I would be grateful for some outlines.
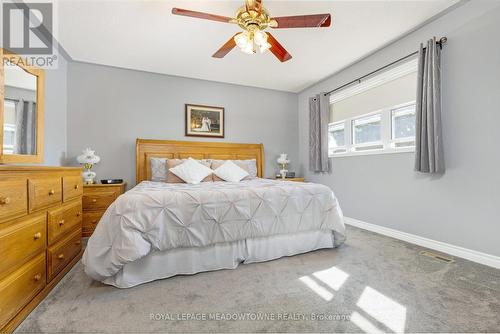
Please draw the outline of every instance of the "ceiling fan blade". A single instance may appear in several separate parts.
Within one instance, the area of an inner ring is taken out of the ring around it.
[[[292,57],[284,47],[268,32],[265,33],[269,36],[267,40],[271,45],[270,51],[282,62],[285,62],[291,59]]]
[[[329,27],[331,24],[331,14],[316,14],[312,15],[292,16],[281,17],[277,17],[271,18],[276,21],[277,25],[271,25],[272,28],[292,28],[321,27]]]
[[[262,0],[245,0],[245,4],[247,11],[252,10],[252,9],[258,12],[259,13],[261,13],[262,7]]]
[[[228,54],[236,45],[234,38],[237,34],[236,34],[230,39],[218,50],[212,55],[212,57],[217,58],[222,58]]]
[[[229,17],[212,14],[202,12],[198,12],[184,9],[176,8],[172,8],[172,14],[177,15],[185,16],[209,20],[221,22],[232,23],[233,19]]]

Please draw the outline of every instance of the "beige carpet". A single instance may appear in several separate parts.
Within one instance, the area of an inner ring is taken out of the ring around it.
[[[500,332],[500,271],[460,259],[452,263],[445,263],[420,255],[422,248],[355,228],[348,228],[348,241],[340,249],[319,251],[259,264],[241,265],[237,270],[226,270],[172,278],[122,290],[93,281],[84,274],[81,264],[77,265],[25,321],[18,328],[19,332],[226,332],[378,332]]]

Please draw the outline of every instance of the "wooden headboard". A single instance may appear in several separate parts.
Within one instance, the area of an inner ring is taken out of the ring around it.
[[[209,142],[181,141],[140,139],[136,139],[136,182],[138,183],[142,181],[151,179],[151,174],[150,161],[151,157],[166,158],[177,158],[181,159],[191,157],[195,159],[216,159],[220,160],[243,159],[256,159],[257,167],[257,177],[263,177],[264,171],[264,149],[263,144],[249,144],[231,143]]]

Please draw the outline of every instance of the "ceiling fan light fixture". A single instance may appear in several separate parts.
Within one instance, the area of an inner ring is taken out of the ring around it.
[[[250,54],[254,54],[255,52],[253,45],[253,44],[254,43],[250,42],[243,48],[241,48],[241,52],[242,51],[245,53]]]
[[[234,37],[234,40],[237,46],[241,49],[245,48],[251,42],[250,37],[247,32],[241,32]]]
[[[266,41],[265,43],[259,46],[259,49],[260,53],[264,53],[265,52],[272,47],[272,45]]]
[[[265,44],[266,42],[267,44],[267,34],[260,30],[258,30],[254,32],[254,39],[256,44],[260,46]]]
[[[287,28],[315,28],[330,27],[331,23],[331,14],[327,13],[323,14],[299,15],[294,16],[272,17],[262,4],[263,0],[245,0],[243,5],[237,12],[235,17],[230,17],[195,11],[177,8],[172,8],[172,14],[239,25],[238,26],[244,31],[233,36],[211,56],[215,58],[224,58],[236,45],[242,51],[249,54],[254,54],[258,51],[263,53],[270,49],[273,55],[282,62],[289,61],[292,57],[288,51],[269,33],[264,31],[268,28],[280,29]]]

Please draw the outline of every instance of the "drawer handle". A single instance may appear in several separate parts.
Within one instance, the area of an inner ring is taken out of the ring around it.
[[[75,245],[80,245],[81,244],[81,240],[79,240],[75,242]]]
[[[74,189],[77,190],[79,189],[79,185],[78,184],[74,186]]]
[[[56,257],[61,260],[64,259],[64,254],[60,254]]]
[[[81,213],[79,212],[77,212],[76,215],[78,217],[80,217]]]
[[[34,234],[34,238],[35,240],[40,239],[42,235],[41,232],[38,232]]]
[[[55,194],[55,190],[51,189],[48,194],[50,195],[50,196]]]
[[[64,225],[65,221],[64,219],[63,219],[59,221],[59,225],[61,226]]]
[[[37,274],[33,277],[34,281],[39,281],[41,278],[41,274],[39,273]]]
[[[92,202],[95,203],[97,202],[97,199],[93,198],[95,199],[92,199]]]
[[[92,223],[93,224],[97,224],[97,220],[93,220]]]
[[[10,198],[8,197],[0,197],[0,205],[5,205],[10,203]]]

